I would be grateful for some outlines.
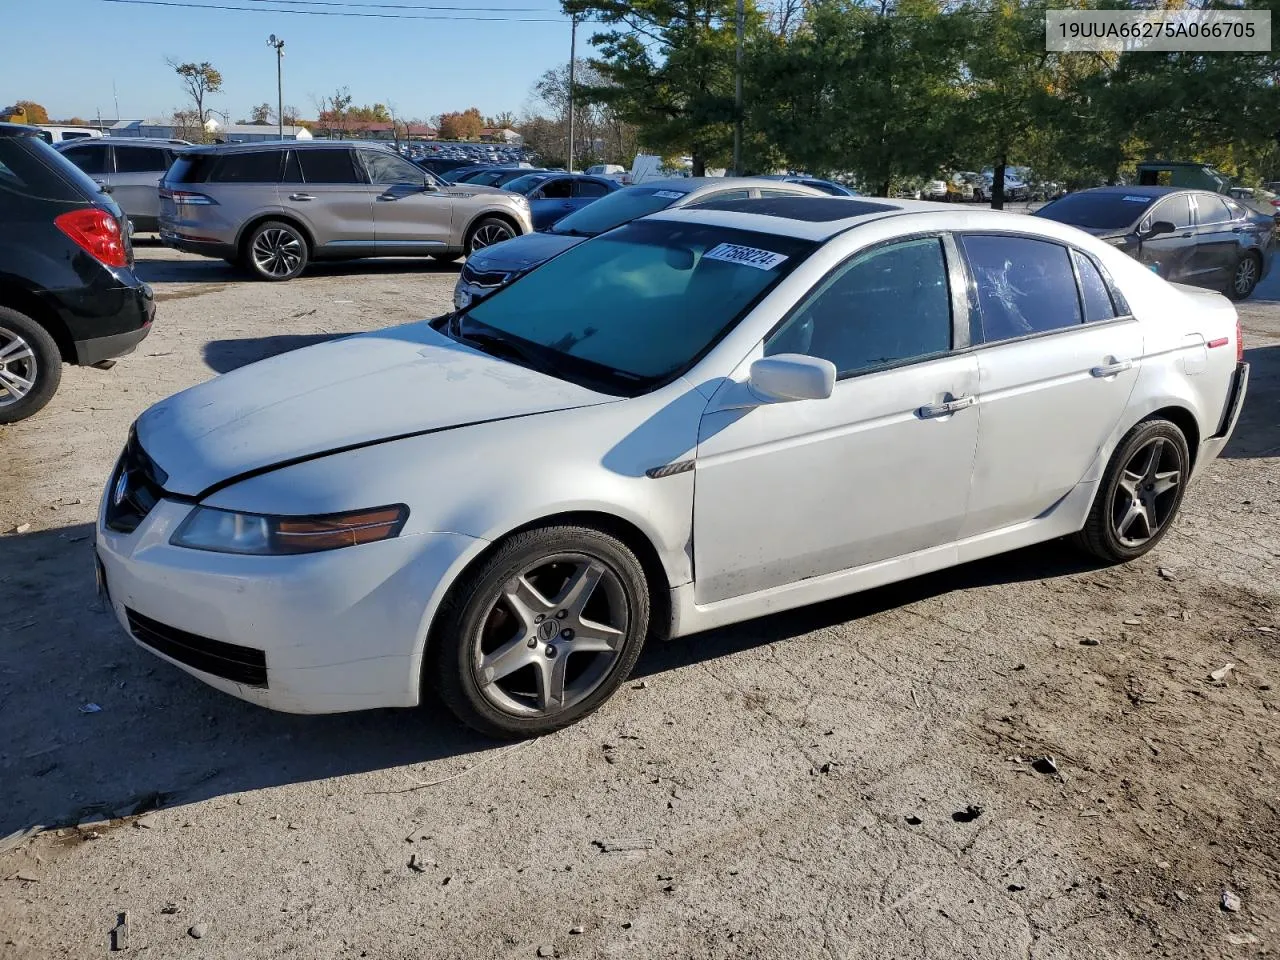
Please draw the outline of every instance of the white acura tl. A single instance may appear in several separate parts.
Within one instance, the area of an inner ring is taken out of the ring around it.
[[[492,735],[529,736],[571,723],[598,707],[627,677],[647,637],[673,637],[833,597],[1069,534],[1104,562],[1123,562],[1148,552],[1170,528],[1189,480],[1225,447],[1248,382],[1235,310],[1220,294],[1171,285],[1103,242],[1054,221],[922,203],[798,197],[714,202],[641,219],[569,250],[469,311],[314,346],[245,367],[167,399],[140,416],[105,490],[96,538],[101,583],[120,622],[141,645],[223,691],[277,710],[314,713],[416,704],[432,686],[464,721]]]

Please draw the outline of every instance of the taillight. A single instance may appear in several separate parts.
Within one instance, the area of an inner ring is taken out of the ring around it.
[[[92,207],[70,211],[59,216],[54,221],[60,230],[94,258],[106,266],[124,267],[128,265],[125,239],[122,235],[118,221],[103,209]]]
[[[1243,362],[1244,358],[1244,350],[1241,321],[1237,315],[1236,330],[1237,354],[1237,362]]]
[[[175,204],[188,205],[216,205],[216,201],[206,195],[189,191],[173,190],[162,191],[161,196],[171,199]]]

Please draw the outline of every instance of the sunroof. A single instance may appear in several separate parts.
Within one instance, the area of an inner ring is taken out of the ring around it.
[[[711,201],[692,204],[687,208],[749,213],[813,222],[827,222],[871,214],[893,211],[900,208],[891,205],[850,198],[794,196]]]

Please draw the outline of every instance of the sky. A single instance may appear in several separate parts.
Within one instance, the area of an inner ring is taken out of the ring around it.
[[[232,122],[247,118],[253,104],[276,101],[276,56],[266,39],[273,33],[284,40],[284,101],[308,118],[317,115],[313,97],[348,85],[355,104],[389,103],[400,117],[421,118],[474,106],[487,116],[509,110],[520,115],[540,74],[569,60],[570,24],[554,0],[255,0],[173,0],[182,3],[258,8],[242,11],[139,5],[101,0],[41,0],[39,16],[21,16],[21,42],[7,42],[0,63],[0,106],[27,99],[43,104],[52,118],[116,119],[113,80],[122,119],[139,119],[169,114],[175,107],[190,106],[180,80],[165,60],[211,62],[223,74],[223,90],[207,98],[206,105],[230,115]],[[476,22],[460,20],[390,19],[266,12],[285,9],[427,16],[536,18],[553,22]],[[578,56],[582,57],[589,30],[579,28]],[[468,7],[472,10],[430,10],[421,6]]]

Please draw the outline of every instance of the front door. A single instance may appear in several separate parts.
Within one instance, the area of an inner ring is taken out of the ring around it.
[[[974,535],[1032,520],[1051,508],[1083,479],[1125,411],[1139,373],[1143,350],[1142,332],[1135,318],[1118,316],[1108,286],[1091,259],[1054,242],[1004,235],[968,235],[960,238],[976,288],[971,335],[980,375],[978,402],[980,433],[964,536]]]
[[[373,199],[384,188],[369,184],[350,147],[309,146],[289,151],[278,192],[280,205],[303,222],[315,240],[317,256],[370,256],[374,250],[375,238]]]
[[[140,230],[156,230],[159,214],[159,182],[170,164],[171,156],[164,148],[156,146],[143,146],[118,143],[114,145],[115,171],[111,178],[113,197]]]
[[[373,211],[375,223],[376,249],[378,255],[419,255],[442,251],[448,246],[451,233],[453,201],[446,191],[426,188],[427,177],[422,170],[388,150],[363,149],[358,151],[371,182],[382,189],[374,195]]]
[[[1194,227],[1187,194],[1177,194],[1159,202],[1140,224],[1139,233],[1144,234],[1154,222],[1166,221],[1174,225],[1174,231],[1141,241],[1138,258],[1143,263],[1154,268],[1161,277],[1172,282],[1186,282],[1192,267],[1191,263],[1195,245]]]
[[[698,603],[714,602],[907,554],[955,540],[964,518],[978,430],[976,410],[970,405],[977,386],[976,357],[952,352],[955,336],[947,269],[941,239],[926,237],[892,242],[856,255],[827,276],[763,347],[765,356],[800,353],[830,359],[840,377],[830,398],[766,404],[746,410],[718,409],[714,398],[701,424],[696,466],[694,522],[695,596]],[[733,379],[742,380],[756,353],[745,362]]]

